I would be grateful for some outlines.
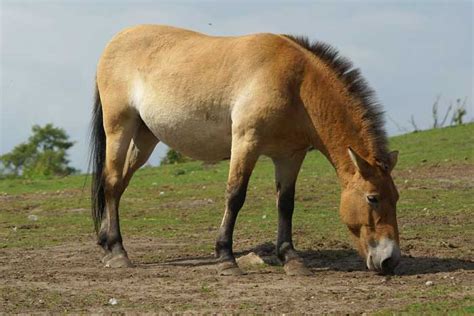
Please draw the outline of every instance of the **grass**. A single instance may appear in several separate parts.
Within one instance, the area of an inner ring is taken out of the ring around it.
[[[209,228],[215,230],[221,217],[228,166],[228,161],[212,166],[204,166],[199,162],[190,162],[185,164],[141,169],[134,177],[122,200],[122,218],[124,235],[156,236],[171,237],[198,233]],[[0,192],[8,202],[0,205],[0,247],[39,247],[63,242],[82,236],[90,236],[92,224],[88,216],[89,211],[88,182],[84,188],[85,175],[53,179],[32,180],[12,179],[0,181]],[[345,228],[337,219],[339,188],[334,172],[324,157],[317,152],[310,152],[302,168],[297,187],[297,210],[295,214],[295,230],[311,237],[304,239],[313,241],[322,237],[342,239],[346,234]],[[390,142],[391,148],[400,150],[398,170],[406,171],[431,165],[473,164],[474,124],[432,130],[394,137]],[[269,159],[261,158],[250,181],[247,202],[239,216],[236,235],[258,234],[267,239],[273,238],[277,217],[274,204],[273,166]],[[440,215],[464,213],[470,209],[472,190],[448,190],[423,180],[426,189],[403,190],[399,208],[401,218],[422,212]],[[35,213],[40,219],[33,223],[27,217]],[[418,231],[406,230],[404,234],[411,236]],[[458,228],[448,227],[446,234],[452,233]],[[403,184],[401,178],[396,180],[397,184]],[[468,228],[473,228],[473,224],[468,222]]]
[[[447,163],[473,163],[474,145],[473,123],[459,126],[436,129],[402,135],[392,138],[390,144],[392,148],[399,149],[401,153],[398,168],[406,168],[419,166],[428,163],[438,163],[442,164]]]
[[[421,243],[426,247],[437,246],[446,239],[456,243],[458,237],[465,241],[473,240],[474,222],[468,219],[473,215],[473,189],[467,177],[438,178],[431,175],[439,168],[446,170],[474,165],[474,124],[467,124],[462,126],[431,130],[390,138],[390,148],[400,150],[399,164],[396,168],[395,179],[401,193],[398,212],[402,233],[402,245]],[[121,216],[122,232],[126,241],[128,237],[156,237],[173,240],[199,236],[201,242],[186,250],[207,254],[212,251],[214,238],[223,213],[224,193],[228,168],[228,161],[207,167],[199,162],[189,162],[183,164],[141,169],[134,177],[121,202]],[[82,174],[58,179],[27,180],[23,179],[0,180],[0,248],[34,249],[79,240],[93,240],[92,225],[89,215],[88,183]],[[349,246],[346,229],[338,218],[339,186],[332,167],[320,153],[314,151],[309,153],[303,165],[297,185],[296,208],[294,219],[295,242],[300,249],[315,248],[330,241]],[[239,216],[235,236],[236,250],[275,238],[277,216],[274,199],[273,166],[269,159],[262,157],[259,161],[250,182],[246,203]],[[439,293],[431,293],[432,300],[426,303],[407,304],[401,312],[416,314],[420,312],[430,313],[452,310],[454,314],[473,313],[472,298],[455,298],[438,301]],[[446,251],[450,257],[469,258],[473,250],[462,251],[457,247]],[[212,294],[212,288],[204,283],[200,291],[207,295]],[[431,225],[429,221],[433,219],[446,218],[446,223]],[[29,215],[37,215],[37,221],[30,220]],[[423,241],[416,241],[419,235],[425,236]],[[417,177],[412,174],[427,176]]]

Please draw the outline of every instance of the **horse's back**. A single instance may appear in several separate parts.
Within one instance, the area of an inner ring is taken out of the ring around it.
[[[283,68],[286,60],[278,60],[284,52],[283,57],[288,58],[288,50],[282,52],[282,46],[290,46],[285,39],[273,34],[259,34],[237,37],[215,37],[168,26],[143,25],[124,30],[114,37],[108,45],[99,63],[97,75],[99,91],[111,91],[110,99],[122,101],[113,103],[112,107],[134,108],[153,133],[163,142],[187,155],[204,160],[216,160],[229,157],[232,137],[232,125],[238,123],[243,127],[256,128],[252,124],[260,124],[269,118],[264,116],[269,112],[262,107],[277,107],[276,102],[283,102],[281,93],[292,79],[287,76],[281,79],[282,73],[289,72]],[[252,99],[259,99],[259,104],[253,104]]]

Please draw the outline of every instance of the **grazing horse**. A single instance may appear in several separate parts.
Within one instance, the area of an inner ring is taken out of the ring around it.
[[[347,226],[369,269],[390,273],[399,262],[400,256],[396,209],[398,194],[390,173],[397,162],[397,152],[388,152],[382,117],[372,93],[357,69],[328,44],[311,43],[305,38],[286,35],[258,34],[236,37],[215,37],[169,26],[141,25],[121,31],[108,44],[97,66],[95,103],[93,111],[91,158],[93,166],[92,211],[99,244],[106,251],[102,261],[109,267],[129,267],[131,263],[123,246],[119,223],[119,201],[134,172],[145,163],[159,141],[192,158],[205,161],[217,161],[230,158],[225,211],[215,245],[219,275],[237,275],[242,273],[237,264],[232,249],[234,227],[238,213],[244,203],[249,180],[259,155],[271,157],[275,167],[277,205],[279,217],[276,251],[288,275],[306,275],[310,273],[292,244],[292,218],[294,207],[295,183],[302,163],[309,148],[315,148],[325,155],[335,169],[341,186],[340,217]]]

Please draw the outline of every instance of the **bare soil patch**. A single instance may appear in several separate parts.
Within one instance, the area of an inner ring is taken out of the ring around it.
[[[350,249],[328,249],[321,251],[306,250],[301,253],[315,275],[308,277],[292,277],[286,276],[274,257],[271,244],[264,244],[252,249],[241,251],[240,256],[252,251],[262,256],[268,264],[247,268],[247,275],[240,277],[218,277],[215,272],[215,258],[210,254],[186,251],[189,241],[172,242],[156,239],[132,238],[127,243],[131,258],[136,264],[135,268],[114,270],[101,267],[99,249],[93,246],[93,241],[30,250],[6,249],[0,250],[0,308],[7,313],[27,312],[112,312],[116,311],[127,312],[151,311],[158,312],[185,311],[203,312],[236,311],[261,313],[270,312],[286,313],[293,312],[334,313],[360,313],[386,309],[392,310],[405,306],[408,300],[422,302],[430,301],[434,288],[438,299],[462,299],[473,294],[472,285],[474,281],[474,261],[427,256],[420,252],[415,256],[405,257],[395,276],[385,277],[366,271],[362,260]],[[165,252],[167,259],[162,261],[150,259],[149,251]],[[108,303],[113,297],[118,301],[115,306]],[[434,285],[426,285],[429,280]]]

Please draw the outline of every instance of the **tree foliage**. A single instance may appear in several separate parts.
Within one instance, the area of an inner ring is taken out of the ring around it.
[[[161,164],[161,165],[172,164],[176,164],[185,162],[190,160],[187,157],[178,152],[173,149],[169,148],[165,157],[162,159]]]
[[[47,124],[44,126],[34,125],[32,128],[32,133],[27,142],[22,143],[13,148],[11,152],[0,156],[0,161],[3,166],[2,173],[8,175],[29,177],[48,176],[62,176],[77,172],[74,168],[70,167],[67,157],[67,150],[73,146],[74,142],[70,141],[68,135],[63,129],[55,127],[51,124]]]

